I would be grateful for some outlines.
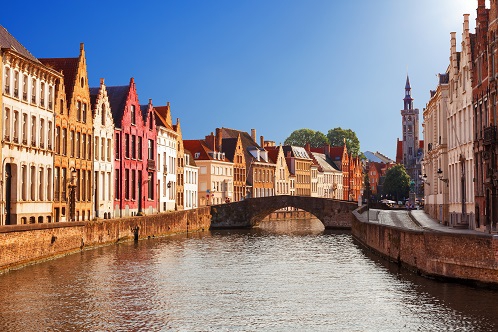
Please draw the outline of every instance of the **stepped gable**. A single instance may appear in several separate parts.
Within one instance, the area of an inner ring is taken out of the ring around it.
[[[0,48],[5,49],[10,49],[16,52],[26,58],[37,63],[41,62],[33,55],[15,38],[8,32],[6,28],[0,25]]]

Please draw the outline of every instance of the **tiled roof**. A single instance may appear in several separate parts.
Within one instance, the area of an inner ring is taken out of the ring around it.
[[[78,74],[79,58],[77,57],[75,58],[40,58],[39,60],[45,65],[59,72],[63,72],[64,80],[65,92],[67,97],[66,101],[69,107],[76,82],[77,72]]]
[[[4,49],[10,49],[27,58],[37,63],[41,62],[34,56],[18,41],[8,32],[6,28],[0,25],[0,48]]]
[[[122,124],[121,124],[127,99],[129,92],[130,86],[108,86],[106,87],[114,121],[116,128],[121,128]]]
[[[98,95],[100,91],[100,87],[94,87],[89,89],[90,93],[90,100],[91,104],[92,114],[94,114],[95,106],[96,106],[96,102]]]
[[[240,135],[242,146],[244,151],[246,166],[249,170],[251,163],[256,160],[249,151],[249,148],[255,148],[261,150],[265,150],[257,144],[251,137],[247,132],[245,132],[233,129],[225,128],[221,128],[223,138],[236,138]],[[266,162],[262,159],[260,159],[261,164]]]
[[[235,162],[234,159],[238,139],[236,138],[223,138],[222,141],[222,152],[226,153],[225,154],[225,157],[232,162]]]
[[[276,164],[278,160],[279,148],[278,146],[273,146],[269,147],[265,147],[265,148],[268,152],[268,155],[272,162]]]
[[[155,112],[156,124],[157,124],[164,127],[168,129],[174,130],[173,125],[171,119],[170,110],[169,106],[155,106],[154,108]]]
[[[184,149],[184,155],[189,155],[190,157],[188,158],[189,162],[188,165],[191,166],[195,166],[193,167],[197,166],[195,162],[193,154],[188,150]]]
[[[211,150],[207,148],[207,147],[202,140],[183,140],[184,150],[188,150],[189,151],[193,154],[199,153],[199,157],[194,160],[210,160],[212,159],[209,153]]]

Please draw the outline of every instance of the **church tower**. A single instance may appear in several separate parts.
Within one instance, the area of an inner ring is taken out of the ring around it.
[[[419,147],[419,110],[413,108],[413,99],[411,96],[411,88],[408,74],[407,76],[405,88],[404,107],[401,111],[402,121],[402,162],[411,178],[413,179],[419,174],[415,172],[416,168]]]

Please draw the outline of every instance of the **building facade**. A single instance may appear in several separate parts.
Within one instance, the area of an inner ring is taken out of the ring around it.
[[[447,132],[449,96],[449,73],[439,74],[439,83],[436,90],[431,91],[431,97],[423,113],[424,123],[423,125],[425,146],[423,166],[424,176],[424,185],[425,211],[433,218],[438,220],[444,224],[448,224],[449,218],[448,154],[447,143]]]
[[[456,44],[456,32],[451,33],[450,45],[449,88],[448,126],[447,130],[448,142],[448,155],[449,203],[449,223],[451,227],[475,228],[475,221],[473,155],[473,125],[472,88],[471,72],[472,64],[470,44],[469,21],[469,15],[465,13],[464,18],[461,47],[461,51],[457,53]]]
[[[167,105],[154,108],[157,127],[157,152],[158,156],[157,160],[158,164],[157,170],[158,188],[158,212],[172,211],[176,209],[176,203],[177,161],[177,152],[178,134],[173,128],[169,102]]]
[[[11,35],[0,25],[0,34],[1,84],[2,90],[0,103],[3,119],[0,129],[2,133],[1,164],[2,177],[1,206],[0,225],[8,225],[34,223],[44,223],[53,221],[53,182],[54,162],[53,147],[55,120],[55,114],[58,106],[55,102],[57,85],[63,82],[62,74],[45,66],[28,51]]]
[[[114,122],[105,84],[104,79],[100,79],[100,87],[90,88],[91,106],[93,118],[93,133],[94,151],[93,156],[94,160],[93,169],[94,173],[93,196],[93,214],[94,218],[107,219],[114,217],[114,210],[113,206],[114,200],[114,136]]]
[[[83,43],[80,43],[79,57],[71,58],[52,58],[38,59],[44,64],[64,74],[63,84],[57,86],[65,94],[65,98],[58,98],[59,110],[55,115],[56,119],[56,135],[55,140],[56,148],[54,160],[54,187],[55,198],[53,206],[55,221],[76,221],[91,220],[94,207],[92,201],[93,167],[93,119],[90,104],[90,96],[85,52]]]
[[[188,150],[184,150],[184,156],[185,160],[184,167],[184,195],[185,201],[184,206],[184,210],[188,210],[197,208],[199,199],[198,194],[198,178],[199,168],[195,163],[193,155]]]

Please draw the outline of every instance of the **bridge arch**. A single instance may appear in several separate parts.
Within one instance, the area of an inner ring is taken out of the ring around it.
[[[316,197],[283,195],[281,196],[274,196],[248,199],[238,202],[212,206],[211,211],[212,218],[211,223],[211,228],[250,228],[255,226],[267,216],[275,211],[285,207],[294,207],[309,212],[319,219],[324,225],[326,229],[337,228],[351,228],[352,212],[357,206],[354,202],[350,202]]]

